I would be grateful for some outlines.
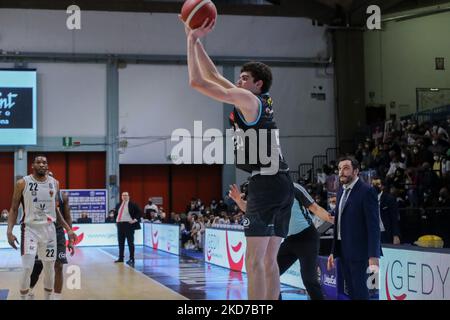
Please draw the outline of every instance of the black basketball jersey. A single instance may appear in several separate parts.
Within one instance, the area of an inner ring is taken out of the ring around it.
[[[273,118],[273,110],[272,99],[268,93],[257,96],[259,103],[259,110],[257,119],[250,123],[246,122],[244,117],[236,107],[230,114],[229,120],[234,131],[234,145],[235,161],[237,168],[248,172],[261,171],[261,168],[271,168],[271,162],[267,163],[268,158],[264,160],[262,157],[271,158],[273,149],[278,155],[278,171],[289,171],[287,162],[283,158],[279,141],[278,129]],[[261,149],[263,145],[267,146],[266,150]],[[260,140],[265,139],[265,144]],[[260,156],[262,150],[263,157]]]

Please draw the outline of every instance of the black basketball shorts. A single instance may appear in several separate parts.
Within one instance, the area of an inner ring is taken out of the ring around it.
[[[259,174],[255,175],[250,178],[248,187],[247,206],[243,224],[246,237],[259,236],[263,237],[268,236],[278,236],[284,238],[288,235],[289,224],[294,197],[293,183],[288,172],[279,172],[274,175],[263,175]]]

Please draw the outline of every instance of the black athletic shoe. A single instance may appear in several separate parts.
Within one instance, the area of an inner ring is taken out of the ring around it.
[[[131,259],[126,262],[126,263],[131,266],[134,266],[135,261],[133,260],[135,259]]]
[[[115,259],[114,263],[120,263],[124,262],[124,260],[120,258],[116,260]]]

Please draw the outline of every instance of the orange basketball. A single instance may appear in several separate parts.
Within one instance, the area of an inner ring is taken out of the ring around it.
[[[201,26],[207,17],[211,20],[216,19],[217,15],[217,11],[214,3],[210,0],[186,0],[182,7],[181,13],[182,19],[191,29],[195,29]]]

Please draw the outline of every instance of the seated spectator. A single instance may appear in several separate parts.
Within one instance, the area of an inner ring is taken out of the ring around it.
[[[397,169],[400,168],[405,169],[405,164],[399,161],[397,154],[393,151],[390,151],[389,154],[391,160],[389,169],[386,175],[386,177],[391,178],[393,177]]]
[[[443,176],[445,172],[446,160],[442,153],[435,152],[434,155],[433,159],[434,159],[433,167],[432,168],[433,170],[439,178],[443,177]]]
[[[166,221],[166,214],[163,208],[164,207],[159,207],[159,220],[163,223],[167,222]]]
[[[110,210],[106,219],[105,218],[105,223],[114,223],[116,222],[115,217],[115,210],[113,209],[111,210]]]
[[[210,210],[213,212],[215,212],[215,211],[217,207],[217,203],[215,199],[214,198],[211,202],[210,206]]]
[[[326,189],[328,192],[332,192],[336,193],[338,191],[339,185],[339,176],[333,172],[333,173],[328,176],[327,175],[326,184]]]
[[[442,207],[449,208],[450,210],[450,197],[448,189],[445,187],[443,188],[441,188],[439,192],[439,196],[436,200],[434,205],[435,207],[444,208]]]
[[[0,223],[7,223],[8,221],[8,217],[9,213],[7,209],[3,209],[0,216]]]
[[[225,204],[223,199],[220,199],[219,204],[218,204],[216,209],[216,213],[219,212],[219,213],[223,211],[228,212],[228,208],[227,204]]]
[[[77,219],[77,223],[82,224],[92,223],[92,219],[87,216],[89,215],[85,212],[84,211],[81,215],[81,217]]]
[[[148,199],[148,204],[145,205],[144,210],[144,218],[150,220],[151,212],[154,212],[158,214],[159,212],[157,205],[153,203],[153,199],[151,198]]]
[[[201,224],[199,223],[199,219],[198,215],[194,214],[192,216],[192,226],[190,231],[190,235],[192,240],[196,250],[197,249],[199,248],[199,240],[201,228]]]
[[[363,154],[362,156],[363,148],[363,143],[358,143],[358,145],[357,149],[354,154],[355,157],[358,161],[360,163],[362,162]]]
[[[244,213],[241,210],[240,212],[232,217],[232,224],[236,225],[240,225],[242,222]]]
[[[362,152],[362,159],[361,163],[365,163],[367,167],[373,163],[374,159],[372,155],[372,154],[368,148],[364,148]]]
[[[319,168],[316,173],[317,179],[317,183],[321,184],[325,184],[326,182],[326,174],[322,171],[324,170]]]
[[[212,227],[216,227],[221,224],[220,221],[221,218],[219,216],[215,216],[212,223]]]
[[[186,213],[193,212],[195,212],[199,210],[199,208],[197,206],[197,202],[195,198],[191,198],[190,204],[188,205],[187,205],[186,209]]]
[[[179,225],[183,224],[181,218],[180,214],[174,214],[173,224]]]
[[[172,224],[176,224],[175,218],[176,214],[175,212],[171,212],[168,220],[167,223]]]
[[[404,163],[405,167],[407,168],[411,166],[411,153],[407,147],[405,146],[404,145],[401,149],[400,161],[403,163]]]
[[[439,178],[436,174],[432,169],[430,163],[426,162],[424,162],[421,169],[419,172],[418,177],[418,186],[420,186],[421,187],[423,191],[428,191],[429,194],[437,194],[438,189],[439,191],[440,183]]]
[[[209,221],[207,221],[205,225],[209,227],[213,227],[213,223],[214,223],[215,216],[211,214],[209,217]]]
[[[380,127],[381,126],[376,126],[376,127],[372,135],[372,139],[375,140],[382,139],[383,137],[383,132]],[[367,141],[367,139],[370,141],[370,138],[367,138],[366,141]]]
[[[199,251],[203,251],[204,247],[204,241],[205,227],[205,223],[203,215],[198,218],[198,224],[200,225],[200,229],[197,234],[197,246]]]
[[[407,207],[408,206],[407,202],[401,194],[399,190],[394,187],[392,187],[390,188],[390,192],[396,199],[397,205],[399,209],[403,209]]]
[[[432,127],[425,132],[425,136],[431,138],[436,138],[440,137],[444,140],[448,142],[450,141],[449,138],[447,131],[436,122],[434,122]]]
[[[153,223],[161,223],[161,219],[159,215],[155,212],[151,212],[150,214],[150,218],[149,221]]]
[[[193,218],[193,214],[192,213],[188,213],[187,215],[183,213],[181,216],[182,225],[181,236],[182,246],[184,247],[190,240],[192,243],[191,232]]]

